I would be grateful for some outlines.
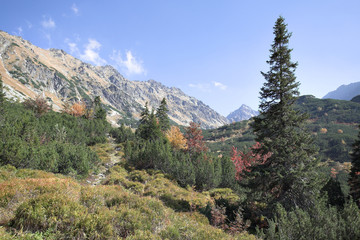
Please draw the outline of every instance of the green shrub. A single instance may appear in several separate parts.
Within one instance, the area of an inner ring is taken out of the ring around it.
[[[312,208],[307,211],[298,208],[292,211],[288,212],[280,205],[277,206],[275,218],[270,220],[268,229],[259,231],[259,236],[266,239],[322,239],[327,240],[356,239],[360,239],[360,228],[358,227],[360,223],[360,212],[355,203],[351,201],[345,204],[343,210],[330,206],[326,206],[326,201],[320,201]]]

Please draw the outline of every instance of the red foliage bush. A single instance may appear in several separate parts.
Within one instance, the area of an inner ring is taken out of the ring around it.
[[[262,148],[261,147],[261,143],[257,142],[249,149],[251,150],[246,153],[241,152],[243,151],[238,151],[237,148],[233,147],[232,150],[232,155],[231,159],[233,162],[235,166],[236,173],[235,178],[236,176],[236,180],[241,180],[242,176],[242,175],[246,170],[246,172],[250,172],[250,167],[253,166],[260,164],[264,164],[266,161],[272,154],[270,153],[263,155],[259,153],[254,153],[253,150]]]

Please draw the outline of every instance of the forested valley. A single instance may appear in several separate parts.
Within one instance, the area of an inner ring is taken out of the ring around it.
[[[233,124],[203,133],[200,124],[192,122],[186,127],[171,124],[167,114],[168,109],[165,97],[157,109],[149,109],[147,103],[143,108],[137,128],[133,129],[124,125],[115,128],[106,121],[106,112],[100,98],[95,96],[90,100],[65,104],[61,112],[54,112],[45,98],[39,96],[34,100],[29,99],[22,103],[10,101],[4,97],[2,81],[0,87],[0,239],[269,239],[360,239],[360,133],[355,139],[347,138],[346,152],[351,151],[350,155],[344,154],[345,150],[330,152],[335,145],[327,145],[332,137],[315,140],[313,132],[333,131],[320,125],[310,125],[309,114],[301,104],[305,99],[310,105],[317,101],[309,97],[299,97],[299,83],[294,75],[298,63],[291,61],[290,36],[284,18],[278,17],[274,27],[274,41],[271,46],[267,72],[262,72],[265,82],[260,91],[260,115],[251,120],[238,123],[247,139],[241,138],[248,145],[242,149],[229,145],[222,147],[226,137],[217,145],[212,145],[205,141],[211,139],[212,133],[237,126]],[[338,163],[351,161],[348,176],[337,178],[338,173],[326,164],[327,154],[336,155]],[[322,111],[325,107],[316,105],[313,112],[319,112],[319,116],[331,121]],[[334,126],[336,132],[359,131],[356,127],[347,128]],[[345,123],[348,116],[341,115]]]

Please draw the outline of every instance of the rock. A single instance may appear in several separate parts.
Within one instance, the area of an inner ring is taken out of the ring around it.
[[[4,85],[9,87],[27,97],[34,98],[40,93],[51,99],[54,109],[60,110],[65,101],[74,101],[82,99],[92,99],[96,96],[100,96],[103,104],[117,110],[119,118],[126,116],[139,117],[144,105],[148,102],[150,108],[156,109],[165,96],[169,110],[169,118],[181,125],[188,125],[192,120],[200,123],[203,128],[214,128],[229,123],[227,119],[202,102],[183,93],[180,89],[166,86],[154,80],[142,81],[131,81],[125,78],[112,66],[95,66],[85,63],[61,50],[57,49],[45,50],[35,46],[19,37],[13,36],[0,31],[0,73],[3,77]],[[8,91],[7,95],[15,97],[14,91]]]

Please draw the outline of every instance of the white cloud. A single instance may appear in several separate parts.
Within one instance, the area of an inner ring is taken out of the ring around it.
[[[51,34],[43,32],[44,36],[47,40],[48,41],[48,45],[51,46],[52,45],[52,41]]]
[[[94,39],[88,39],[88,44],[85,45],[85,49],[83,54],[80,54],[80,58],[85,61],[90,62],[96,65],[104,65],[106,64],[106,60],[102,59],[99,54],[99,51],[101,47],[101,44],[97,41]],[[71,43],[69,44],[70,50],[76,51],[77,47],[78,46],[74,43]]]
[[[32,23],[26,20],[27,25],[28,29],[31,29],[33,27]]]
[[[208,84],[203,84],[199,83],[195,84],[189,83],[191,84],[188,84],[189,87],[198,89],[199,90],[205,92],[211,92],[210,85]]]
[[[43,28],[48,29],[55,28],[56,26],[55,22],[53,21],[51,17],[50,17],[47,19],[46,20],[44,16],[44,20],[41,22],[41,26],[42,24]]]
[[[65,43],[67,43],[70,50],[70,54],[78,56],[80,55],[80,52],[78,48],[76,43],[69,41],[71,40],[67,38],[66,40],[65,38]]]
[[[22,26],[18,27],[16,32],[14,32],[16,35],[21,36],[23,31],[22,27],[20,27]]]
[[[74,3],[71,8],[71,9],[74,13],[75,14],[77,15],[79,11],[79,10],[75,3]]]
[[[123,59],[121,55],[120,51],[116,51],[114,50],[112,56],[111,54],[110,58],[115,61],[116,65],[121,69],[119,70],[125,71],[125,74],[129,75],[136,74],[142,74],[146,75],[146,71],[143,66],[143,62],[140,60],[135,58],[132,53],[131,51],[127,51],[126,54],[126,59]]]
[[[213,81],[214,86],[222,90],[226,90],[227,88],[227,86],[219,82]]]
[[[215,87],[221,90],[226,90],[227,88],[227,86],[219,82],[213,81],[210,83],[198,83],[194,84],[192,83],[188,84],[189,87],[197,89],[203,92],[207,92],[209,93],[213,91]]]

